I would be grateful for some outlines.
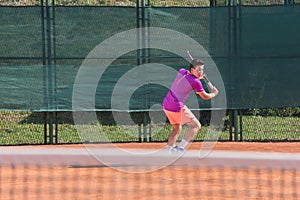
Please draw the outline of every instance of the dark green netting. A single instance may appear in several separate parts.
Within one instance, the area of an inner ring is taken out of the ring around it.
[[[79,68],[85,57],[101,42],[118,33],[144,25],[171,29],[187,35],[195,40],[205,48],[214,60],[221,74],[225,85],[228,109],[300,107],[299,73],[300,69],[300,6],[248,7],[183,8],[145,8],[145,21],[137,24],[136,8],[126,7],[55,7],[53,16],[49,21],[41,19],[42,9],[38,7],[0,7],[0,47],[0,109],[9,110],[65,111],[72,111],[72,99],[73,85]],[[187,67],[188,63],[183,59],[172,53],[154,49],[150,49],[146,54],[136,51],[127,53],[112,63],[100,79],[95,98],[95,110],[111,110],[111,97],[115,85],[122,75],[142,62],[164,64],[177,70],[181,67]],[[154,104],[160,104],[168,89],[150,81],[135,91],[130,99],[130,104],[127,111],[147,110]],[[210,108],[210,102],[203,102],[199,98],[200,108]],[[148,81],[156,75],[142,74]],[[133,86],[127,85],[128,90]],[[49,53],[49,44],[52,49]]]
[[[39,7],[0,7],[0,42],[1,46],[0,51],[1,67],[4,61],[2,59],[7,57],[16,59],[21,58],[25,58],[30,59],[30,63],[35,62],[34,60],[42,57],[43,48],[42,43],[42,29],[40,9]],[[18,64],[23,62],[25,62],[21,60]]]

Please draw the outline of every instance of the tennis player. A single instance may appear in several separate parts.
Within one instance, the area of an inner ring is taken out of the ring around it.
[[[204,62],[199,59],[193,59],[190,64],[190,70],[180,69],[177,76],[174,81],[169,91],[163,101],[163,108],[165,113],[173,127],[173,131],[170,133],[166,147],[169,152],[176,152],[183,153],[185,149],[188,144],[194,137],[201,128],[201,124],[198,120],[185,104],[185,101],[193,89],[203,100],[208,100],[214,97],[219,93],[216,87],[213,87],[209,94],[204,90],[200,79],[203,79],[204,75]],[[176,142],[180,134],[182,129],[182,125],[186,125],[185,124],[189,127],[183,138],[180,143],[176,147]]]

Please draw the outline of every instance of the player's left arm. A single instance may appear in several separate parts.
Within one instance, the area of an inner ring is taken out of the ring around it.
[[[204,100],[208,100],[214,98],[218,93],[217,88],[216,90],[216,87],[214,91],[213,89],[211,93],[207,93],[206,91],[200,92],[196,92],[196,94],[197,94]]]
[[[207,93],[204,89],[201,82],[199,81],[201,80],[198,80],[194,82],[194,89],[199,96],[204,100],[208,100],[214,98],[216,95],[217,97],[218,92],[219,92],[216,87],[211,88],[211,89],[210,93]]]

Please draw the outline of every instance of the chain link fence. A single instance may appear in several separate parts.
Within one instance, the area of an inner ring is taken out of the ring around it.
[[[231,118],[231,114],[229,110],[227,115],[224,120],[224,126],[220,128],[220,133],[219,141],[233,141],[266,142],[279,142],[300,141],[300,131],[299,108],[282,108],[280,109],[260,109],[242,110],[238,112],[238,128],[236,137],[235,138],[234,122]],[[39,112],[15,111],[0,111],[0,145],[16,145],[39,144],[50,143],[49,133],[45,132],[45,126],[49,126],[45,122],[45,117],[49,117],[45,113]],[[132,113],[131,116],[135,121],[137,125],[116,125],[111,112],[98,112],[97,114],[100,126],[100,130],[104,131],[110,142],[165,142],[167,139],[172,128],[167,120],[159,124],[148,121],[145,124],[143,120],[145,113]],[[77,133],[76,127],[74,124],[71,112],[58,112],[54,114],[54,135],[52,143],[60,144],[89,143],[100,143],[107,142],[107,137],[104,141],[102,137],[88,141],[83,141]],[[200,111],[200,120],[202,128],[193,141],[203,141],[205,138],[205,133],[209,127],[210,111]]]
[[[0,145],[39,144],[56,143],[60,144],[89,142],[93,143],[106,142],[101,140],[83,141],[78,135],[73,120],[71,112],[45,112],[19,111],[17,106],[12,110],[6,110],[0,111]],[[224,126],[220,128],[221,133],[219,139],[223,141],[300,141],[300,108],[294,106],[290,108],[259,108],[235,110],[228,110],[224,122]],[[171,128],[167,121],[160,122],[164,125],[152,123],[147,112],[133,113],[129,114],[136,123],[135,125],[126,125],[121,129],[115,123],[111,112],[97,112],[97,116],[102,130],[108,134],[110,142],[140,142],[153,141],[157,142],[166,141]],[[202,1],[189,0],[179,1],[158,1],[154,0],[145,2],[128,0],[124,1],[110,1],[106,0],[92,1],[68,1],[61,0],[49,3],[56,6],[121,6],[136,7],[137,5],[151,7],[191,7],[230,6],[234,5],[247,6],[259,6],[299,4],[300,0],[293,0],[241,1],[220,0]],[[210,111],[200,111],[200,120],[203,127],[195,139],[196,141],[200,141],[204,139],[204,133],[209,126]],[[46,2],[36,1],[2,1],[0,3],[1,6],[38,6]],[[0,66],[2,70],[12,63],[17,62],[15,58],[11,57],[7,57],[0,62]],[[32,85],[32,72],[23,68],[24,73],[28,73],[27,78]],[[36,83],[36,90],[39,91],[42,80],[35,79]],[[23,63],[33,61],[37,65],[41,64],[42,59],[29,61],[24,59]],[[20,36],[20,42],[25,41],[27,36]],[[68,59],[60,62],[72,62],[72,60]],[[1,56],[5,56],[7,52],[3,52]],[[35,45],[42,46],[38,41]],[[32,95],[26,93],[27,98]],[[19,77],[14,77],[17,82]],[[10,95],[17,95],[12,92]],[[5,104],[7,102],[1,102],[1,104]],[[39,30],[35,32],[40,34]]]
[[[230,0],[161,0],[149,0],[145,1],[139,0],[140,1],[132,0],[70,0],[72,1],[66,0],[56,0],[54,1],[48,1],[52,4],[54,4],[57,6],[126,6],[135,7],[138,3],[141,7],[144,3],[144,5],[156,7],[198,7],[221,6],[235,5],[250,6],[267,6],[274,5],[299,4],[300,0],[234,0],[236,1]],[[41,0],[28,0],[24,1],[8,0],[1,0],[0,3],[1,6],[41,6]]]

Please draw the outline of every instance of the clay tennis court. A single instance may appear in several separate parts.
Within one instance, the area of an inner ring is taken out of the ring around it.
[[[83,145],[65,145],[1,147],[1,165],[0,172],[1,180],[0,187],[1,199],[140,199],[299,199],[300,177],[300,143],[252,143],[218,142],[208,155],[203,158],[198,157],[201,143],[193,143],[184,155],[165,166],[158,166],[168,159],[168,155],[158,155],[152,156],[142,155],[137,164],[129,156],[115,154],[113,149],[109,149],[110,145],[97,145],[97,152],[103,157],[113,158],[110,163],[101,163],[97,157],[90,155]],[[113,145],[125,151],[133,149],[141,152],[152,151],[164,148],[165,143],[127,143]],[[153,165],[149,164],[152,158]]]

